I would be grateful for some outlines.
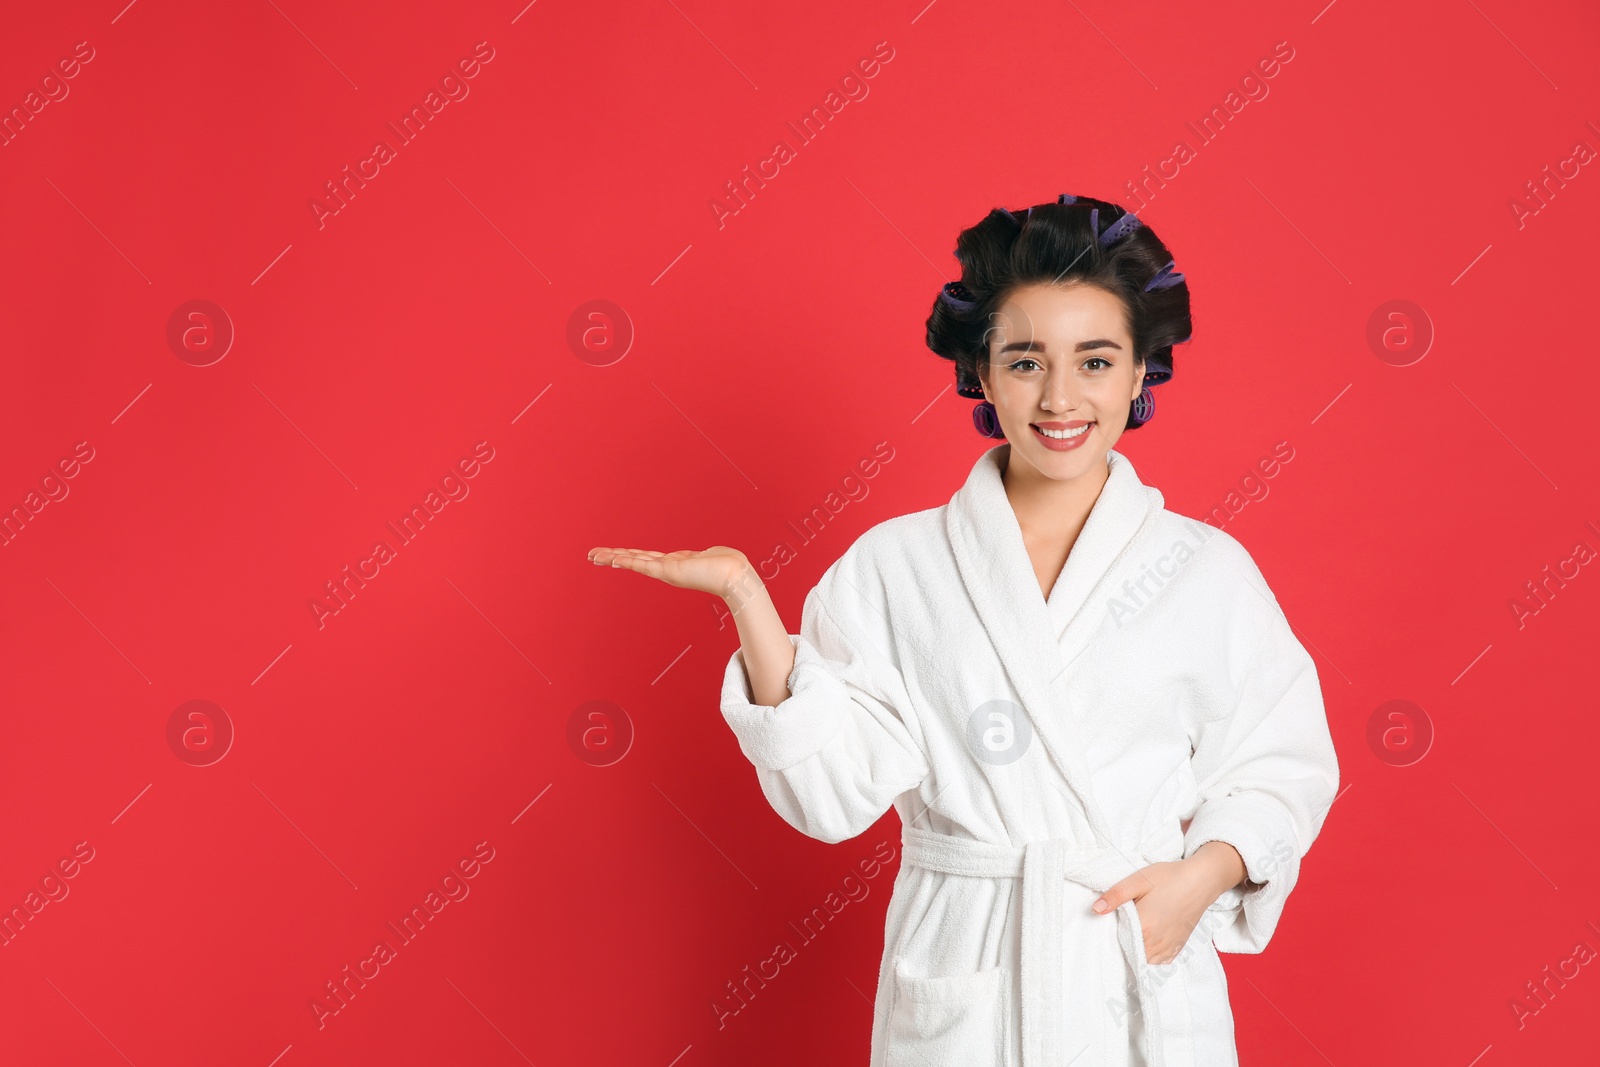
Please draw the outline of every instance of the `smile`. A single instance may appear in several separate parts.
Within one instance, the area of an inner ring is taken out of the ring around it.
[[[1091,424],[1086,423],[1082,426],[1067,430],[1051,430],[1035,427],[1042,434],[1053,439],[1064,440],[1078,437],[1089,429]]]
[[[1035,424],[1030,424],[1030,428],[1039,442],[1049,449],[1055,451],[1070,451],[1082,446],[1088,439],[1088,432],[1096,424],[1092,421],[1068,428],[1055,428],[1047,429]]]

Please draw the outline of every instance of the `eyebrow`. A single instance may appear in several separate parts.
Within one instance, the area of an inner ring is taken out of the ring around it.
[[[1013,351],[1044,351],[1045,346],[1042,342],[1035,340],[1011,342],[1001,347],[997,352],[997,356]],[[1122,352],[1122,346],[1109,339],[1101,338],[1078,342],[1074,348],[1074,353],[1103,348],[1111,348]]]

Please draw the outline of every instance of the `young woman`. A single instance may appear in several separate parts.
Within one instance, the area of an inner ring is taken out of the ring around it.
[[[902,819],[903,855],[888,910],[870,1065],[1231,1067],[1238,1062],[1221,952],[1262,952],[1337,791],[1338,769],[1315,668],[1248,553],[1230,534],[1172,512],[1113,445],[1152,416],[1151,388],[1172,376],[1172,346],[1190,339],[1189,289],[1163,244],[1136,216],[1109,202],[1067,195],[1022,213],[996,209],[957,240],[963,278],[942,288],[926,324],[929,348],[955,363],[960,392],[985,398],[974,415],[981,433],[1006,440],[983,454],[947,505],[889,519],[868,530],[823,575],[805,600],[799,634],[789,634],[746,556],[729,547],[671,553],[595,548],[590,559],[726,598],[742,642],[725,669],[720,707],[776,813],[804,834],[833,843],[864,833],[893,804]]]

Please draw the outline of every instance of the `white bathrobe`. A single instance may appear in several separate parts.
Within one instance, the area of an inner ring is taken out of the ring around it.
[[[1108,478],[1047,600],[1042,596],[1001,479],[1011,446],[1003,443],[983,454],[947,505],[885,520],[862,535],[824,574],[805,600],[788,698],[775,707],[755,705],[740,652],[727,663],[720,708],[776,813],[804,834],[832,844],[864,833],[893,804],[902,822],[902,860],[888,909],[869,1067],[1019,1065],[1023,1067],[1232,1067],[1238,1061],[1220,952],[1262,952],[1337,791],[1338,769],[1315,668],[1245,548],[1224,531],[1165,510],[1161,492],[1140,482],[1128,458],[1112,449]],[[1249,885],[1225,891],[1203,916],[1177,961],[1149,965],[1134,901],[1104,916],[1090,910],[1098,894],[1144,865],[1186,857],[1212,839],[1233,844],[1246,863]]]

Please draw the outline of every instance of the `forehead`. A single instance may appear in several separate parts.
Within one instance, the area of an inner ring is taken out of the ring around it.
[[[991,339],[1036,339],[1049,346],[1055,344],[1070,346],[1082,340],[1104,338],[1128,341],[1126,311],[1119,297],[1100,288],[1078,284],[1068,286],[1037,284],[1020,287],[1012,291],[993,314],[989,334]]]

